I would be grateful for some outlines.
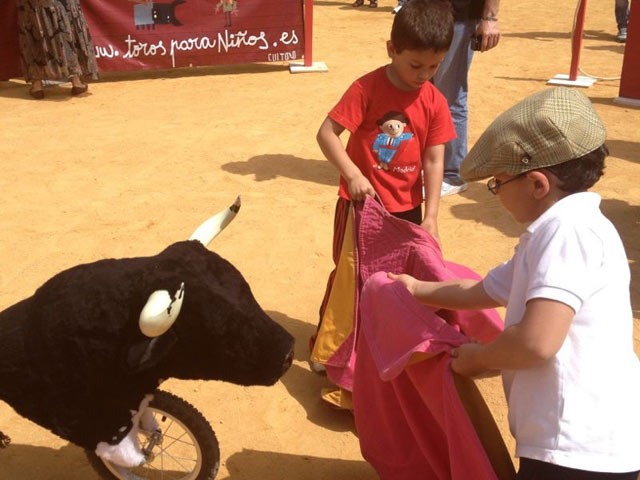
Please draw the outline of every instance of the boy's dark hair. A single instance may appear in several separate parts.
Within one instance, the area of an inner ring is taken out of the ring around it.
[[[451,3],[447,0],[409,0],[395,16],[391,31],[391,40],[396,52],[400,53],[406,49],[413,50],[433,50],[437,52],[449,49],[453,36],[454,21]]]
[[[588,190],[600,179],[604,172],[604,160],[609,154],[608,147],[604,144],[595,150],[581,157],[574,159],[542,169],[550,172],[561,181],[559,188],[563,191],[571,194]]]
[[[376,121],[376,125],[380,126],[387,121],[393,119],[398,120],[408,125],[409,124],[409,120],[403,112],[395,111],[389,111]]]

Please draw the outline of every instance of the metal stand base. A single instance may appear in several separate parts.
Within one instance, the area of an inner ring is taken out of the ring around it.
[[[593,78],[584,76],[577,76],[576,80],[570,80],[568,74],[557,74],[551,79],[547,81],[547,84],[554,85],[574,86],[579,87],[590,87],[597,81]]]
[[[613,99],[614,103],[626,106],[639,107],[640,107],[640,99],[637,99],[625,97],[617,97]]]
[[[290,73],[297,73],[320,72],[327,72],[329,67],[323,62],[312,62],[312,66],[305,66],[303,61],[298,62],[290,62],[289,67]]]

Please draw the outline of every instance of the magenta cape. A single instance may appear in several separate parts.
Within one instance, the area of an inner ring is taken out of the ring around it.
[[[424,480],[428,479],[481,480],[513,478],[514,472],[509,455],[490,414],[472,381],[458,377],[455,382],[448,352],[471,337],[483,342],[490,341],[502,331],[503,324],[495,310],[456,312],[436,311],[417,302],[402,284],[387,279],[386,272],[409,273],[422,280],[446,280],[456,278],[479,278],[466,267],[443,260],[439,247],[433,238],[418,226],[391,216],[375,201],[367,200],[363,207],[356,207],[357,264],[362,287],[355,329],[355,347],[340,376],[333,367],[333,377],[352,380],[355,421],[363,455],[375,468],[382,480]],[[419,352],[430,355],[426,360],[411,364],[412,355]],[[473,424],[462,402],[475,412]]]

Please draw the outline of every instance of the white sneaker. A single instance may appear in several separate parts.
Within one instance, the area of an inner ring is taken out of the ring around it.
[[[443,180],[441,188],[441,197],[443,197],[460,193],[468,189],[468,184],[464,183],[457,185],[453,185]]]
[[[625,43],[627,39],[627,28],[620,28],[616,37],[617,42],[621,43]]]

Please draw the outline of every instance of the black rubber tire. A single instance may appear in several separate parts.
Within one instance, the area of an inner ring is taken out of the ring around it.
[[[201,450],[202,460],[200,469],[194,480],[214,480],[218,472],[220,464],[220,454],[218,442],[214,432],[209,423],[201,413],[189,403],[181,398],[165,391],[157,390],[148,406],[177,419],[188,429],[195,438]],[[85,449],[86,456],[96,472],[105,480],[123,480],[118,476],[114,475],[106,466],[103,460],[90,450]]]

